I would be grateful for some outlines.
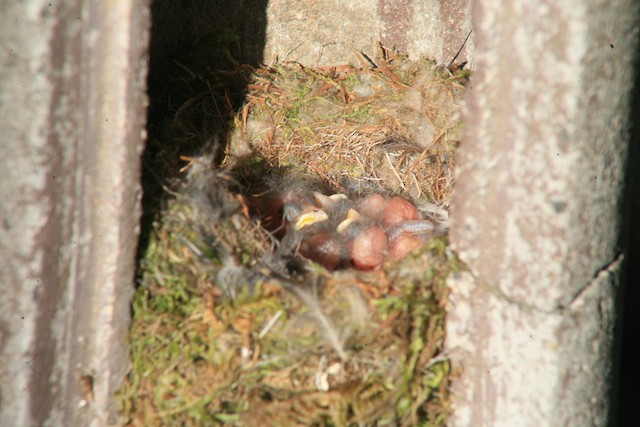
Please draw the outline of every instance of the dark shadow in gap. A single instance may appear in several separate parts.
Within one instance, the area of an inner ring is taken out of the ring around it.
[[[627,213],[623,226],[623,243],[628,247],[626,261],[626,271],[623,275],[623,285],[618,307],[622,316],[618,323],[621,327],[618,337],[620,341],[617,347],[619,352],[618,363],[619,380],[617,386],[617,399],[614,398],[613,408],[615,412],[609,425],[616,425],[620,427],[634,427],[639,425],[640,415],[640,347],[638,343],[640,336],[640,221],[640,171],[637,167],[640,163],[640,55],[636,55],[635,71],[636,77],[630,120],[633,130],[629,148],[629,158],[627,162],[627,189],[623,204]]]
[[[148,85],[149,103],[147,123],[148,140],[142,157],[143,213],[137,258],[144,256],[154,221],[160,212],[165,186],[179,176],[180,170],[186,163],[181,157],[199,155],[206,147],[224,148],[236,112],[244,103],[248,77],[253,69],[262,63],[265,40],[267,0],[154,0],[151,7],[152,23]]]

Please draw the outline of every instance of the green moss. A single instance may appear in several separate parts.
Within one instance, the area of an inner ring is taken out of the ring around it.
[[[130,419],[134,420],[142,400],[147,402],[147,411],[153,408],[153,417],[144,422],[148,425],[196,425],[222,423],[230,425],[246,425],[245,413],[252,404],[250,396],[262,395],[280,382],[283,374],[298,366],[300,378],[317,374],[317,358],[333,352],[309,317],[310,309],[282,294],[270,292],[266,283],[258,284],[250,293],[247,287],[233,299],[220,299],[212,309],[199,287],[194,282],[193,266],[197,261],[183,240],[174,238],[182,226],[171,220],[158,227],[147,253],[145,276],[133,300],[134,321],[131,333],[132,370],[128,386],[120,393],[124,408],[128,408]],[[448,258],[445,239],[437,239],[389,272],[394,292],[370,301],[377,311],[371,320],[382,325],[393,319],[393,323],[381,329],[371,326],[348,347],[351,360],[348,366],[365,368],[369,373],[361,377],[359,373],[337,389],[342,404],[333,403],[327,408],[307,414],[311,420],[327,420],[328,425],[353,425],[374,420],[400,420],[401,425],[443,425],[446,408],[434,415],[424,408],[443,399],[450,368],[446,360],[429,363],[443,338],[444,313],[440,307],[444,289],[440,280],[454,267]],[[349,310],[343,299],[326,301],[329,316],[333,307]],[[242,351],[256,351],[258,341],[261,359],[256,363],[249,355],[243,358]],[[264,327],[277,313],[281,313],[277,322],[259,339]],[[429,265],[419,277],[413,274],[417,265]],[[374,354],[377,368],[372,371],[368,361]],[[173,206],[172,213],[184,212],[183,208]],[[210,278],[211,274],[199,272],[198,277]],[[255,344],[247,348],[248,339]]]
[[[124,424],[139,426],[260,425],[413,425],[444,426],[449,412],[448,387],[452,367],[443,355],[447,274],[465,268],[449,250],[445,238],[434,239],[418,251],[373,273],[347,271],[333,274],[310,262],[287,277],[269,268],[270,241],[242,211],[212,220],[198,211],[178,186],[178,197],[170,200],[154,226],[141,265],[141,278],[132,303],[133,321],[130,333],[132,368],[127,383],[119,393]],[[231,145],[245,138],[255,153],[243,161],[241,170],[209,185],[220,185],[230,200],[241,199],[238,180],[261,192],[267,175],[280,174],[324,183],[340,183],[344,176],[356,179],[381,175],[382,167],[371,158],[374,148],[393,134],[409,139],[412,131],[402,127],[433,106],[432,120],[437,130],[460,127],[453,119],[456,105],[443,104],[463,76],[442,73],[429,61],[409,62],[399,57],[388,69],[354,70],[341,76],[279,63],[274,70],[258,70],[253,98],[235,120],[236,126],[243,126],[242,112],[255,127],[235,129]],[[182,140],[173,133],[162,156],[179,156]],[[427,183],[440,179],[433,168],[421,169],[418,175]],[[400,172],[409,174],[415,162],[440,154],[430,152],[399,168]],[[421,105],[406,102],[408,87],[420,93]],[[328,337],[333,327],[346,358],[341,360],[335,344]],[[310,303],[291,290],[293,285],[312,294]],[[449,141],[443,157],[452,156],[456,141]],[[423,191],[436,201],[438,195],[429,188]],[[234,43],[223,35],[215,43]]]

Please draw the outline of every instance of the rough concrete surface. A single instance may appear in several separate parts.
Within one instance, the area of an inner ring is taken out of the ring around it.
[[[129,322],[129,302],[133,289],[134,261],[139,213],[139,157],[143,144],[148,16],[146,2],[82,0],[54,2],[31,0],[20,2],[3,2],[0,8],[0,160],[3,178],[0,184],[0,274],[4,296],[0,301],[0,425],[48,425],[55,426],[104,425],[115,421],[113,394],[127,369],[126,333]]]
[[[612,378],[612,350],[619,276],[625,256],[619,243],[623,185],[630,133],[629,113],[638,35],[638,3],[631,0],[611,4],[600,0],[575,0],[557,4],[523,1],[501,4],[478,0],[474,1],[475,60],[476,72],[470,89],[465,119],[465,138],[459,153],[459,173],[452,213],[452,244],[474,273],[461,284],[452,279],[454,290],[448,323],[448,344],[466,370],[456,388],[458,396],[453,426],[606,425],[609,419]]]
[[[358,63],[352,51],[361,50],[373,58],[377,54],[379,42],[390,48],[394,47],[414,58],[424,56],[436,59],[440,63],[449,63],[462,45],[471,27],[471,9],[469,0],[429,0],[425,1],[411,0],[371,0],[352,2],[333,0],[314,2],[299,0],[272,0],[267,7],[267,29],[264,59],[266,63],[289,60],[300,62],[308,66],[326,66],[349,63]],[[469,60],[473,51],[473,37],[471,37],[460,55],[459,60]]]

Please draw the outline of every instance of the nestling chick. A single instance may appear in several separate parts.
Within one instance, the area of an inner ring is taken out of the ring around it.
[[[360,270],[370,270],[380,267],[387,257],[387,251],[389,243],[388,237],[382,228],[374,225],[370,225],[364,227],[358,231],[351,245],[351,260],[354,267]]]
[[[329,196],[316,192],[314,198],[318,206],[299,216],[296,222],[295,232],[300,233],[301,240],[299,253],[309,259],[322,265],[329,270],[349,267],[349,254],[345,242],[344,236],[335,230],[340,229],[340,224],[345,212],[348,212],[351,202],[344,194],[336,194]]]
[[[388,237],[384,230],[374,221],[363,215],[353,208],[347,210],[346,218],[339,222],[336,228],[337,234],[343,237],[345,246],[348,251],[350,259],[350,264],[357,269],[362,270],[369,270],[377,268],[384,262],[387,254],[388,241]]]
[[[303,256],[323,266],[329,270],[335,270],[342,267],[345,263],[347,256],[344,245],[340,239],[330,233],[321,231],[310,235],[301,241],[299,249],[299,253]]]
[[[409,253],[421,247],[432,234],[434,227],[430,221],[426,220],[416,220],[414,221],[406,221],[399,223],[388,231],[390,241],[388,257],[389,260],[397,260],[402,258]]]
[[[384,228],[388,229],[403,222],[417,220],[421,219],[416,207],[407,200],[401,197],[395,196],[387,200],[384,206],[381,219],[381,223]]]
[[[278,239],[282,239],[285,235],[284,212],[284,201],[281,193],[264,193],[266,194],[255,195],[249,198],[248,202],[251,215],[259,219],[261,226],[271,233]]]
[[[362,213],[378,224],[386,233],[388,240],[388,245],[385,260],[397,260],[422,246],[431,235],[434,228],[431,222],[423,219],[415,206],[407,200],[398,196],[387,198],[375,192],[361,200],[358,205]]]
[[[285,230],[285,234],[281,241],[279,249],[280,254],[290,254],[297,253],[300,249],[304,241],[311,235],[322,231],[322,223],[329,219],[326,212],[316,206],[303,196],[293,191],[289,191],[283,195],[283,221]],[[305,246],[305,252],[312,253],[306,245]]]
[[[277,224],[279,221],[267,221],[279,212],[281,216],[281,233],[275,235],[281,239],[279,254],[293,254],[298,253],[330,270],[351,267],[361,270],[370,270],[379,268],[385,261],[397,260],[423,245],[434,233],[434,226],[430,221],[423,219],[418,210],[410,201],[398,196],[388,197],[375,193],[356,201],[351,200],[344,194],[327,195],[317,192],[313,192],[313,198],[304,195],[304,191],[289,189],[271,197],[261,213],[261,217],[266,224]]]

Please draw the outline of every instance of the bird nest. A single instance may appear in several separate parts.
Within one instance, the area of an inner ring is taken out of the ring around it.
[[[427,60],[412,61],[383,49],[378,62],[358,53],[362,65],[309,69],[293,62],[260,68],[248,76],[246,102],[236,113],[228,138],[214,140],[201,155],[188,157],[183,179],[172,187],[165,209],[157,220],[143,259],[140,285],[134,297],[131,342],[132,369],[119,395],[125,425],[445,425],[449,411],[448,388],[452,368],[443,350],[447,276],[462,267],[446,246],[447,210],[453,184],[454,151],[460,138],[459,100],[469,73],[444,69]],[[215,116],[206,95],[196,94],[178,110],[174,127],[184,129],[184,119],[198,109]],[[374,228],[383,241],[362,238]],[[376,259],[361,262],[358,250]]]

